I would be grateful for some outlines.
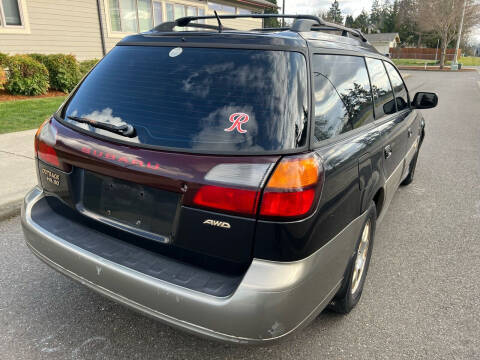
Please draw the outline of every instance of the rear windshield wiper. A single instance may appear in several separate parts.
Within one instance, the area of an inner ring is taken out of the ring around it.
[[[94,127],[109,131],[123,136],[130,137],[134,137],[136,132],[133,126],[128,124],[120,125],[118,126],[107,123],[99,122],[95,120],[83,117],[71,116],[66,116],[70,119],[80,123],[84,123]]]

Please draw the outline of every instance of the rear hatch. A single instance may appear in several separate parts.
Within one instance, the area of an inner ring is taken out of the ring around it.
[[[260,50],[146,46],[117,46],[94,68],[55,116],[42,127],[37,135],[40,181],[46,192],[55,195],[77,211],[99,223],[157,244],[159,249],[173,249],[199,255],[243,266],[251,261],[255,226],[262,190],[272,170],[283,154],[301,151],[306,145],[308,109],[306,61],[303,55],[296,52]]]

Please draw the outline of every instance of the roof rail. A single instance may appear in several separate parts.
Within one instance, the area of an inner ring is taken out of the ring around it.
[[[273,14],[258,14],[220,15],[217,14],[209,16],[191,16],[179,18],[174,21],[162,23],[154,28],[153,31],[164,32],[173,31],[173,27],[196,27],[201,28],[216,29],[221,32],[224,29],[219,19],[228,19],[247,18],[262,19],[279,18],[296,19],[290,28],[280,28],[277,30],[289,30],[297,32],[301,32],[325,30],[338,30],[342,31],[342,36],[347,36],[350,34],[358,38],[363,42],[368,42],[368,41],[361,31],[333,23],[327,22],[317,16],[311,15],[295,15]],[[190,24],[193,20],[216,19],[219,25],[218,26],[201,24],[198,23]]]

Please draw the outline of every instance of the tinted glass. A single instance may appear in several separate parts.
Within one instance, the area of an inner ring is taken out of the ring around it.
[[[138,136],[134,138],[122,137],[113,133],[69,120],[72,124],[109,137],[142,144],[212,153],[235,152],[259,152],[297,149],[305,144],[308,113],[306,81],[307,75],[305,58],[302,54],[294,52],[231,49],[179,48],[165,47],[117,46],[101,61],[83,82],[65,110],[67,116],[77,116],[118,125],[128,123],[135,126]]]
[[[339,95],[328,79],[319,73],[315,73],[314,85],[315,89],[315,115],[314,134],[315,140],[319,141],[327,139],[352,129],[351,123],[349,121],[348,111]]]
[[[394,103],[392,88],[382,61],[377,59],[368,58],[366,59],[371,81],[375,107],[375,117],[376,119],[380,118],[386,114],[392,114],[396,112],[395,101]]]
[[[400,75],[394,66],[389,63],[384,62],[386,68],[393,88],[396,100],[397,106],[397,110],[400,111],[409,107],[408,94],[407,90],[403,81]]]
[[[351,123],[354,128],[358,127],[373,121],[373,110],[370,83],[363,57],[335,55],[318,55],[318,61],[315,61],[314,68],[314,75],[320,74],[327,78],[334,86],[346,106]]]

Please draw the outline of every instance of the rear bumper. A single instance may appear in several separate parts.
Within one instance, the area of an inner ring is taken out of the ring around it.
[[[41,189],[35,187],[25,198],[22,210],[22,225],[27,245],[36,256],[56,270],[108,297],[141,312],[179,328],[201,335],[226,341],[243,343],[260,342],[281,338],[303,325],[316,316],[330,301],[338,289],[349,258],[353,252],[353,246],[363,220],[362,216],[358,218],[326,245],[309,257],[300,261],[283,263],[254,259],[236,290],[229,297],[217,297],[178,286],[155,278],[98,256],[62,239],[33,221],[31,215],[33,206],[44,196]]]

